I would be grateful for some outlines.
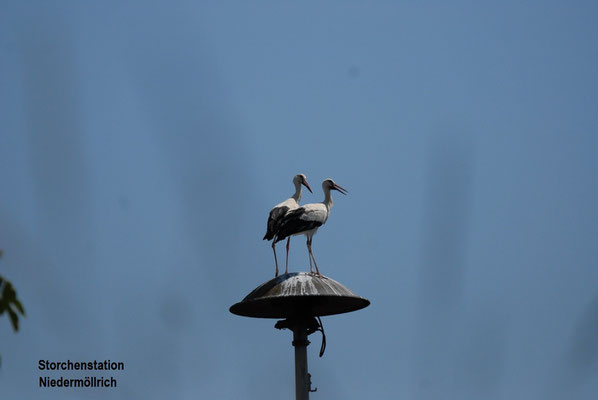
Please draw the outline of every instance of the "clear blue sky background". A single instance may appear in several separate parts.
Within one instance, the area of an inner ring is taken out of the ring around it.
[[[336,195],[330,220],[314,239],[314,251],[322,271],[373,302],[357,313],[324,318],[329,344],[324,358],[317,358],[320,337],[313,335],[308,357],[317,399],[594,399],[598,389],[598,78],[598,8],[595,2],[529,1],[481,2],[469,1],[289,2],[163,1],[3,1],[0,10],[0,246],[4,251],[0,273],[13,281],[28,313],[18,334],[13,334],[6,316],[0,317],[0,392],[3,399],[292,399],[294,382],[291,334],[273,329],[274,320],[254,320],[231,315],[227,308],[274,274],[271,247],[262,240],[270,207],[292,194],[291,178],[305,172],[316,193],[304,195],[304,202],[322,201],[320,182],[330,176],[350,191],[348,197]],[[117,374],[117,390],[38,389],[37,359],[106,360],[125,361],[127,370]],[[291,270],[306,270],[309,264],[303,238],[292,240]]]

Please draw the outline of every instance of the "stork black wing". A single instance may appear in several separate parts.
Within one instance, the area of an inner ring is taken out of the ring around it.
[[[278,230],[276,233],[275,243],[282,240],[289,236],[316,228],[322,225],[322,222],[317,220],[310,220],[307,216],[306,208],[301,207],[288,212],[280,221]]]
[[[282,219],[289,209],[286,205],[282,207],[277,207],[271,210],[269,216],[267,224],[267,231],[262,240],[272,240],[279,228]]]

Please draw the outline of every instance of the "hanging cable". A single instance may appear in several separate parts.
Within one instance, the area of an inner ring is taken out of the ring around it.
[[[319,354],[319,357],[322,357],[325,351],[326,345],[326,337],[323,326],[322,322],[319,316],[316,316],[318,323],[318,327],[314,330],[316,331],[320,331],[322,334],[322,342]]]

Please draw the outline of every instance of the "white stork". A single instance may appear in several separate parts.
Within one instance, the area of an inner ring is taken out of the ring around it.
[[[267,231],[262,240],[272,240],[275,236],[280,226],[280,222],[286,213],[299,207],[299,202],[302,196],[302,189],[301,185],[303,185],[312,193],[313,193],[304,174],[298,174],[293,179],[293,183],[295,187],[295,193],[288,199],[274,206],[270,212],[267,224]],[[275,246],[276,241],[272,241],[272,247],[274,254],[276,269],[275,276],[278,276],[279,271]],[[286,248],[286,260],[285,273],[288,273],[288,260],[290,237],[288,238]]]
[[[321,275],[312,251],[312,239],[319,227],[327,222],[333,202],[331,195],[331,190],[336,190],[343,194],[347,194],[346,190],[337,184],[331,179],[327,179],[322,182],[322,187],[324,194],[324,201],[320,203],[311,203],[287,212],[280,222],[279,228],[274,239],[274,243],[283,240],[287,237],[303,234],[305,234],[307,239],[307,246],[309,255],[310,267],[310,272],[313,272],[312,261],[315,266],[317,274]]]

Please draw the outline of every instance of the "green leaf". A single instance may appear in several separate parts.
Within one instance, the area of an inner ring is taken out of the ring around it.
[[[8,303],[13,302],[16,297],[16,292],[13,287],[11,283],[7,281],[4,287],[2,296],[4,301]]]
[[[9,307],[7,310],[10,318],[11,323],[15,332],[17,332],[19,327],[18,315],[11,309]]]
[[[15,298],[13,302],[13,303],[19,312],[24,316],[25,316],[25,312],[23,307],[21,303],[18,299]]]

